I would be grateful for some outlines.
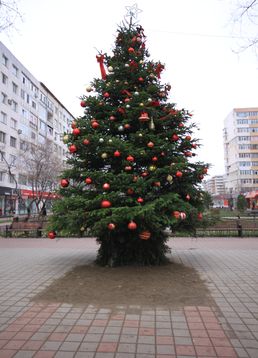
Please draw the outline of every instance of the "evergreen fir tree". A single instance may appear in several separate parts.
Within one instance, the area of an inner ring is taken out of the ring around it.
[[[168,251],[166,229],[194,231],[201,219],[203,206],[200,183],[207,171],[207,164],[190,160],[199,144],[197,139],[192,138],[195,124],[191,122],[191,114],[185,109],[176,109],[175,103],[168,103],[170,84],[161,84],[160,75],[165,66],[160,62],[151,61],[146,46],[146,38],[142,27],[131,22],[119,27],[112,56],[103,53],[96,56],[101,68],[101,79],[94,79],[86,89],[88,93],[81,97],[81,105],[84,109],[84,114],[73,123],[71,132],[64,137],[71,155],[68,161],[69,167],[63,174],[59,191],[61,198],[53,208],[52,227],[49,237],[54,239],[56,231],[58,235],[91,235],[96,237],[100,246],[96,262],[101,265],[126,265],[130,264],[157,265],[166,262],[166,255]]]

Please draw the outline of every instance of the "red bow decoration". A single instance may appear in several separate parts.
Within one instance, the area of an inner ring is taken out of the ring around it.
[[[102,55],[96,55],[97,62],[101,65],[100,66],[101,76],[104,81],[106,78],[106,72],[104,66],[104,55],[100,54]]]
[[[161,73],[164,69],[164,65],[163,65],[160,63],[159,63],[156,68],[155,70],[155,74],[156,73],[158,78],[160,79],[160,75]]]

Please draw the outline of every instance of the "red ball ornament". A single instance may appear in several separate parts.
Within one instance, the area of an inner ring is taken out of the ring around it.
[[[160,187],[161,186],[161,182],[157,181],[158,182],[154,182],[153,185],[157,187]]]
[[[91,124],[91,126],[93,129],[97,129],[99,127],[99,123],[97,121],[93,121]]]
[[[52,231],[48,232],[48,238],[52,240],[53,239],[55,239],[56,235],[55,231]]]
[[[147,172],[142,172],[141,175],[142,177],[146,177],[150,174]]]
[[[101,203],[101,207],[104,208],[108,208],[112,206],[110,205],[112,205],[110,201],[106,200],[103,200]]]
[[[144,79],[141,77],[139,77],[138,80],[140,82],[144,82]]]
[[[208,168],[204,168],[203,171],[204,174],[207,174],[208,170]]]
[[[84,139],[83,142],[84,145],[89,145],[90,143],[91,142],[87,139]]]
[[[143,203],[144,201],[144,199],[140,197],[137,199],[138,204],[139,203]]]
[[[133,162],[134,161],[134,157],[130,155],[125,159],[128,161]]]
[[[181,218],[180,217],[180,212],[178,211],[173,211],[172,216],[176,218],[177,219]]]
[[[155,162],[159,161],[158,160],[158,157],[154,156],[153,158],[152,156],[152,161]]]
[[[147,143],[147,145],[149,148],[153,148],[154,147],[154,143],[150,141],[150,142]]]
[[[117,149],[114,153],[114,157],[120,157],[121,155],[121,154]]]
[[[109,120],[113,121],[117,118],[116,117],[112,115],[112,116],[109,117]]]
[[[75,129],[77,125],[77,124],[74,120],[71,125],[72,128]]]
[[[81,107],[86,107],[87,105],[86,101],[82,100],[80,103]]]
[[[184,212],[180,212],[180,217],[182,220],[186,219],[186,214]]]
[[[111,95],[107,92],[106,92],[102,95],[106,98],[109,98],[110,96]]]
[[[134,190],[132,188],[128,188],[127,190],[127,194],[130,195],[134,194]]]
[[[138,176],[133,176],[132,180],[133,182],[137,182],[139,178]]]
[[[125,169],[125,171],[131,171],[132,170],[132,166],[126,166]]]
[[[137,224],[133,221],[131,221],[128,225],[128,229],[131,230],[136,230],[137,226]]]
[[[191,157],[192,155],[193,154],[189,151],[185,151],[187,152],[184,152],[184,155],[187,157]]]
[[[151,233],[150,232],[146,230],[147,231],[144,231],[139,234],[139,238],[143,240],[147,240],[150,239],[151,235]]]
[[[171,138],[173,142],[174,141],[178,141],[179,140],[179,136],[177,134],[173,134]]]
[[[62,179],[60,183],[61,186],[64,187],[64,188],[69,186],[69,181],[66,179]]]
[[[181,178],[183,174],[181,171],[177,171],[176,173],[176,177]]]
[[[186,200],[190,200],[191,198],[189,194],[186,195]]]
[[[128,49],[129,54],[130,53],[134,53],[135,52],[134,48],[130,47]]]
[[[104,183],[102,187],[104,190],[109,190],[110,188],[110,184],[108,183]]]
[[[130,98],[125,98],[124,102],[127,103],[130,101]]]
[[[199,220],[202,220],[203,219],[203,215],[200,211],[197,216],[198,221]]]
[[[190,141],[191,140],[191,136],[189,135],[188,134],[185,138],[185,140]]]
[[[73,143],[69,148],[70,153],[75,153],[77,150],[77,148]]]
[[[125,124],[124,127],[124,129],[130,129],[131,128],[130,124]]]
[[[72,132],[74,136],[75,135],[76,136],[80,134],[81,132],[79,128],[74,128]]]
[[[179,126],[181,128],[185,127],[184,126],[184,124],[183,123],[179,123],[178,127]]]
[[[116,227],[117,226],[113,223],[109,223],[108,226],[109,231],[110,230],[114,230]]]
[[[92,179],[88,177],[88,178],[85,179],[85,183],[87,184],[91,184],[92,183]]]

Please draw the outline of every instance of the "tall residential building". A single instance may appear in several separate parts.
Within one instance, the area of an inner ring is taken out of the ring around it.
[[[15,184],[13,176],[8,174],[7,163],[12,163],[13,172],[21,190],[23,190],[24,194],[29,196],[30,192],[30,188],[24,177],[15,166],[15,162],[20,151],[26,143],[36,144],[48,141],[53,144],[55,153],[59,156],[61,162],[66,159],[67,149],[62,140],[62,134],[67,131],[73,119],[72,115],[56,97],[42,82],[38,81],[6,47],[0,41],[0,150],[0,215],[7,214],[11,207],[17,205],[14,193]]]
[[[241,192],[243,194],[248,192],[258,190],[258,107],[251,108],[235,108],[229,113],[224,122],[224,147],[225,169],[226,174],[225,184],[226,190],[233,198],[237,197]]]
[[[225,189],[224,176],[222,175],[216,175],[218,176],[214,176],[206,180],[203,184],[204,190],[208,192],[210,194],[215,196],[218,195],[224,195],[225,193]]]

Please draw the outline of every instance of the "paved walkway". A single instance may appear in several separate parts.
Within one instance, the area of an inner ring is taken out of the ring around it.
[[[0,239],[0,358],[14,357],[19,358],[49,358],[53,357],[66,358],[167,358],[258,357],[258,238],[239,238],[181,239],[177,238],[170,241],[173,260],[195,268],[206,282],[218,307],[191,306],[176,310],[165,307],[121,306],[112,309],[90,305],[84,307],[67,304],[41,304],[31,301],[32,297],[73,267],[94,260],[97,247],[93,239],[62,239],[58,240],[36,239]]]

